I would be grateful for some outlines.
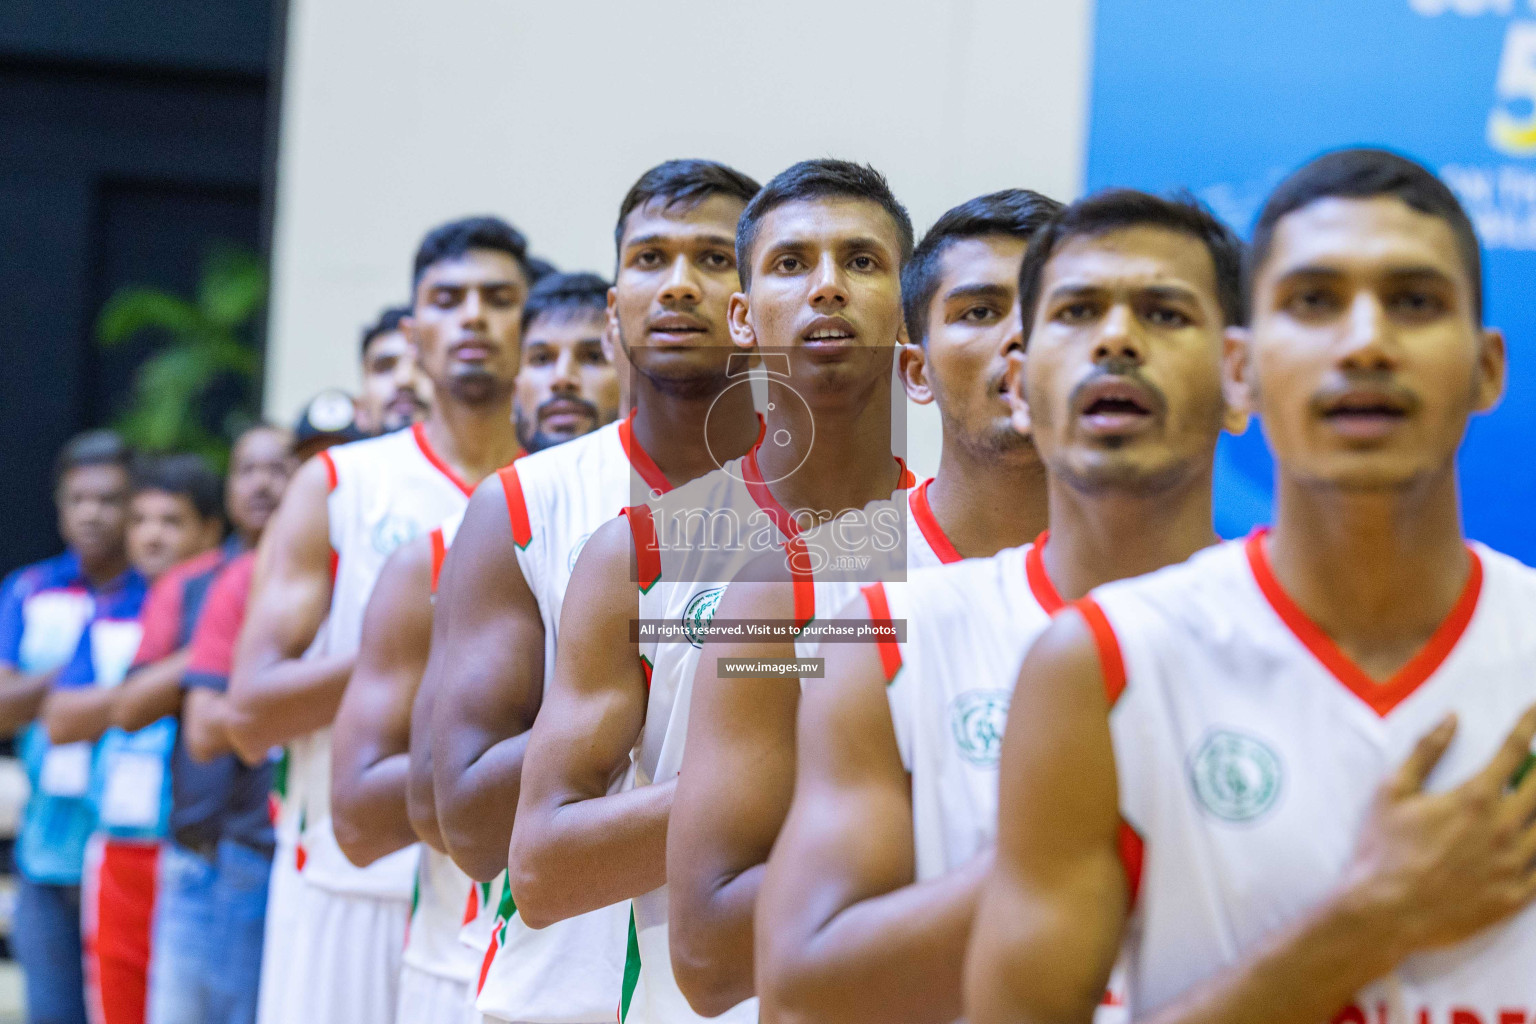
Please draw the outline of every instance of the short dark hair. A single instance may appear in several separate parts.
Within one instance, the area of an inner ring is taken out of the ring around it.
[[[512,257],[530,280],[526,239],[519,231],[503,220],[492,216],[475,216],[448,222],[429,231],[418,247],[414,259],[412,285],[413,289],[428,268],[440,262],[459,258],[476,249],[502,252]]]
[[[200,517],[206,520],[211,517],[223,518],[223,486],[220,478],[201,457],[187,453],[174,453],[162,455],[147,456],[138,460],[134,467],[131,489],[133,494],[149,491],[157,491],[184,497],[193,505]]]
[[[1050,217],[1063,209],[1062,204],[1039,193],[1024,189],[1009,189],[987,194],[967,201],[945,212],[924,235],[903,269],[901,284],[904,317],[910,339],[919,344],[926,344],[928,308],[939,286],[943,254],[952,244],[961,240],[997,236],[1004,236],[1028,241]]]
[[[1267,200],[1255,225],[1247,263],[1246,282],[1250,288],[1260,266],[1268,257],[1278,223],[1285,216],[1324,198],[1365,199],[1390,195],[1420,213],[1443,220],[1450,227],[1472,291],[1474,318],[1481,324],[1483,311],[1482,278],[1480,245],[1474,226],[1453,191],[1423,165],[1391,151],[1372,148],[1353,148],[1329,152],[1310,161],[1281,182]]]
[[[531,286],[538,283],[548,276],[559,272],[557,267],[551,261],[530,254],[525,259],[525,270]]]
[[[847,198],[865,200],[880,206],[892,219],[897,229],[900,250],[899,258],[903,267],[913,255],[914,231],[907,211],[893,194],[885,177],[872,167],[838,159],[823,158],[801,161],[773,177],[747,206],[737,226],[736,245],[738,270],[744,288],[750,279],[750,256],[762,219],[774,209],[789,202],[829,198]]]
[[[376,321],[363,329],[361,336],[360,357],[366,357],[368,347],[375,338],[398,331],[402,319],[410,315],[412,311],[410,307],[402,306],[392,306],[383,310]]]
[[[569,314],[578,311],[589,311],[601,314],[606,310],[606,298],[610,283],[597,274],[585,272],[570,273],[554,273],[542,279],[531,290],[523,309],[522,327],[525,333],[533,321],[541,316],[558,311]]]
[[[1119,230],[1141,226],[1162,228],[1187,235],[1203,243],[1212,259],[1218,302],[1227,327],[1246,322],[1242,291],[1243,241],[1205,206],[1186,191],[1166,198],[1130,189],[1108,189],[1068,205],[1043,225],[1032,239],[1021,266],[1019,291],[1025,341],[1031,333],[1045,268],[1053,254],[1074,237],[1096,237]]]
[[[655,166],[644,172],[622,199],[614,234],[616,253],[621,253],[628,216],[636,209],[652,202],[660,202],[666,210],[681,207],[691,209],[714,195],[722,195],[738,199],[746,205],[760,189],[759,182],[721,162],[699,159],[674,159]]]
[[[114,465],[128,472],[133,464],[134,453],[121,436],[112,430],[98,429],[76,434],[65,443],[56,456],[53,472],[53,485],[56,490],[68,473],[75,469],[100,465]]]

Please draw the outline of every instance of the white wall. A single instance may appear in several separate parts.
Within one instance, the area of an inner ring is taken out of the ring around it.
[[[266,394],[267,412],[286,421],[324,385],[355,386],[357,332],[383,305],[407,298],[411,254],[422,233],[436,222],[486,211],[507,217],[561,268],[613,272],[612,228],[619,200],[640,171],[669,157],[700,156],[723,160],[763,180],[803,157],[836,156],[870,162],[886,173],[920,231],[951,205],[986,191],[1018,185],[1068,199],[1081,187],[1091,0],[781,0],[753,3],[697,0],[290,0]],[[937,453],[937,420],[926,410],[909,417],[913,469],[931,472]]]

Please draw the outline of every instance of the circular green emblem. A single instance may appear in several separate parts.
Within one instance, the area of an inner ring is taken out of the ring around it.
[[[1210,813],[1225,820],[1242,823],[1257,819],[1273,807],[1281,791],[1282,771],[1279,758],[1266,744],[1250,736],[1226,730],[1217,730],[1208,735],[1193,756],[1191,763],[1192,784],[1200,804]]]
[[[414,521],[398,515],[389,514],[377,523],[372,532],[372,543],[378,553],[386,556],[402,545],[414,539],[421,533],[421,529]]]
[[[998,765],[1011,697],[1010,690],[973,690],[960,695],[953,700],[950,707],[952,732],[961,756],[968,762],[978,767],[993,768]]]
[[[693,596],[686,607],[682,617],[684,632],[693,646],[703,648],[706,631],[712,621],[724,591],[724,586],[700,592]]]

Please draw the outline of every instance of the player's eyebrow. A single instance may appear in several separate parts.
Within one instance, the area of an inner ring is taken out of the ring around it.
[[[946,292],[944,296],[944,301],[971,299],[990,299],[1007,300],[1011,298],[1011,289],[1006,286],[997,284],[962,284]]]
[[[644,246],[674,244],[700,244],[720,247],[734,250],[734,239],[719,234],[681,235],[653,232],[634,237],[626,241],[625,246],[626,250]]]

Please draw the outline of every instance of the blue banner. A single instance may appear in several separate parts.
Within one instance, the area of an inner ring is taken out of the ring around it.
[[[1525,443],[1536,437],[1536,367],[1531,340],[1536,334],[1536,0],[1157,0],[1098,0],[1087,173],[1089,189],[1121,184],[1156,191],[1187,187],[1236,228],[1247,234],[1264,198],[1285,174],[1321,151],[1348,145],[1386,145],[1426,163],[1455,190],[1473,218],[1484,246],[1485,320],[1506,332],[1510,356],[1509,390],[1497,411],[1475,420],[1460,460],[1466,526],[1470,536],[1536,564],[1536,467]],[[1241,438],[1224,438],[1217,459],[1217,527],[1224,536],[1240,535],[1268,517],[1273,471],[1258,428]]]

